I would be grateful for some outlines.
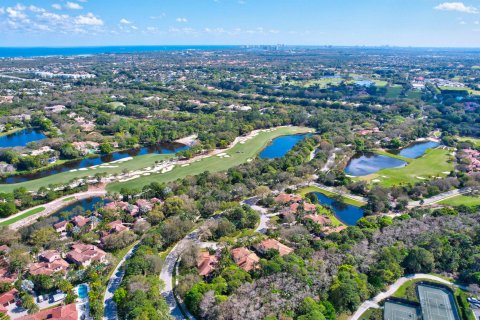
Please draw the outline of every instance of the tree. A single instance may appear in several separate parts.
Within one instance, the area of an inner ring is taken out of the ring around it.
[[[30,294],[26,293],[22,293],[21,296],[22,305],[28,312],[28,314],[32,314],[37,312],[39,311],[39,307],[35,304],[34,297]]]
[[[428,273],[432,271],[434,267],[435,263],[434,257],[432,253],[425,249],[420,247],[413,247],[409,252],[404,262],[405,267],[409,273],[417,273],[421,272]]]
[[[101,153],[104,154],[108,154],[113,152],[114,150],[113,146],[109,143],[105,142],[105,143],[100,144],[99,148]]]

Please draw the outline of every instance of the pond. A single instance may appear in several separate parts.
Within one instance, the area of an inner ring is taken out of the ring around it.
[[[18,131],[14,133],[0,137],[0,148],[25,147],[29,143],[34,141],[38,141],[47,138],[44,134],[35,130],[29,129],[23,129],[25,130]]]
[[[427,141],[423,142],[417,142],[412,144],[405,148],[398,150],[391,151],[391,153],[399,155],[403,157],[415,159],[421,156],[429,149],[434,148],[440,145],[440,143],[433,141]]]
[[[351,205],[340,202],[325,195],[319,192],[313,192],[317,199],[319,204],[330,207],[334,213],[337,218],[343,223],[349,226],[355,225],[358,220],[364,216],[364,212],[361,208]]]
[[[191,147],[177,143],[164,143],[162,144],[125,151],[117,152],[92,158],[71,161],[49,169],[40,171],[33,173],[24,174],[12,176],[0,180],[1,183],[10,184],[24,182],[41,178],[75,169],[85,168],[96,165],[99,165],[129,157],[144,155],[153,153],[160,154],[171,154],[188,149]]]
[[[60,209],[47,217],[38,221],[33,224],[20,229],[20,233],[23,235],[29,234],[33,231],[47,226],[51,226],[56,223],[63,220],[68,220],[77,215],[83,214],[87,211],[94,211],[97,207],[101,207],[112,201],[106,198],[98,197],[92,197],[92,198],[80,200],[73,203]]]
[[[363,176],[374,173],[382,169],[389,168],[398,168],[406,166],[408,164],[405,161],[391,157],[383,155],[379,155],[374,153],[368,152],[358,153],[352,157],[344,170],[346,174],[353,176]]]
[[[281,158],[291,150],[296,144],[304,139],[312,134],[299,134],[297,135],[289,135],[280,137],[273,139],[271,143],[260,153],[259,158],[264,159],[268,159]]]

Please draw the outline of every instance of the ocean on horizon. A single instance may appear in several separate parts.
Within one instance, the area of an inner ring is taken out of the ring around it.
[[[212,45],[208,46],[186,46],[109,46],[87,47],[5,47],[0,47],[0,58],[10,58],[33,57],[62,56],[94,55],[97,54],[112,54],[135,53],[170,51],[199,50],[210,50],[233,49],[240,48],[240,46],[216,46]]]

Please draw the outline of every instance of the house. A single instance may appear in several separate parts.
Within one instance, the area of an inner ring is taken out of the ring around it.
[[[347,227],[343,225],[342,226],[334,227],[324,227],[326,228],[322,229],[322,233],[324,233],[326,235],[336,232],[341,232],[341,231],[346,229]]]
[[[53,226],[56,232],[61,233],[66,232],[66,226],[68,225],[68,221],[64,220],[54,224]]]
[[[197,264],[198,272],[200,276],[206,276],[210,274],[215,268],[218,263],[218,259],[219,258],[214,255],[210,255],[208,251],[207,253],[206,251],[200,253],[197,259]]]
[[[47,319],[60,320],[77,320],[79,317],[77,310],[76,303],[70,304],[49,309],[42,310],[34,314],[24,316],[16,319],[21,320],[43,320]]]
[[[310,204],[310,203],[305,202],[302,204],[298,203],[294,203],[290,205],[289,209],[291,213],[297,213],[297,212],[299,208],[303,208],[303,211],[308,212],[314,212],[316,211],[316,207],[314,204]]]
[[[6,308],[15,303],[18,298],[18,290],[14,288],[2,294],[0,294],[0,306],[2,306]]]
[[[68,262],[67,262],[62,258],[60,253],[56,250],[47,250],[39,254],[39,262],[30,264],[28,267],[29,273],[33,275],[51,275],[55,273],[61,273],[65,275],[69,266]]]
[[[248,272],[254,269],[258,268],[258,264],[260,260],[260,259],[255,253],[244,247],[239,247],[241,248],[236,248],[231,251],[232,256],[234,261],[237,265],[238,266]]]
[[[67,259],[73,263],[79,266],[83,266],[85,267],[96,261],[102,263],[106,262],[106,253],[94,245],[88,245],[80,242],[72,245],[71,251],[67,253]]]
[[[110,230],[109,229],[110,233],[119,233],[123,231],[129,230],[129,228],[123,224],[121,220],[117,220],[107,224],[107,226]]]
[[[320,225],[324,226],[329,224],[330,222],[330,220],[326,217],[319,215],[310,214],[303,217],[303,220],[310,220]]]
[[[78,227],[81,228],[90,222],[90,220],[84,216],[78,215],[79,216],[75,216],[71,221],[73,225]]]
[[[135,203],[141,213],[146,213],[152,210],[153,206],[151,202],[147,200],[143,199],[138,199]]]
[[[283,244],[275,239],[266,239],[261,242],[257,245],[255,247],[256,250],[261,253],[264,254],[269,250],[275,250],[279,252],[280,256],[288,255],[294,251],[295,250]]]
[[[62,111],[65,110],[66,107],[63,105],[53,105],[55,106],[50,106],[44,107],[45,112],[58,113]]]
[[[282,193],[275,197],[275,202],[280,203],[297,202],[302,200],[302,198],[300,195],[292,194],[288,194]]]
[[[9,104],[13,103],[14,96],[0,96],[0,104]]]
[[[14,283],[17,279],[18,278],[18,274],[17,273],[13,273],[8,270],[8,268],[0,268],[0,283],[6,283],[10,284]]]
[[[119,210],[126,211],[129,206],[129,204],[128,202],[120,201],[114,201],[106,204],[103,208],[107,210],[112,210],[116,211]]]

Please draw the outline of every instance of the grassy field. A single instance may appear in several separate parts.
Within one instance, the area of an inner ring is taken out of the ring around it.
[[[441,202],[438,203],[442,205],[456,206],[465,205],[471,207],[476,206],[480,206],[480,197],[467,196],[463,195],[460,195],[458,196],[441,201]]]
[[[12,219],[0,223],[0,226],[6,226],[14,223],[18,221],[28,217],[35,214],[39,213],[45,210],[45,207],[38,207],[40,208],[33,209],[24,213],[24,214],[18,216]]]
[[[63,202],[67,202],[75,199],[75,196],[70,196],[72,197],[68,197],[62,200]]]
[[[329,191],[313,186],[310,186],[298,190],[297,193],[303,196],[304,196],[309,193],[316,192],[322,193],[328,197],[333,197],[337,196],[337,195]],[[341,201],[347,204],[359,207],[364,206],[366,203],[355,200],[349,198],[343,197]]]
[[[398,159],[406,162],[409,163],[414,161],[414,159],[410,158],[408,158],[398,155],[393,154],[383,150],[374,150],[373,152],[380,155],[383,155]]]
[[[358,180],[362,180],[370,182],[374,180],[382,186],[389,187],[397,185],[412,183],[430,179],[434,177],[443,177],[455,168],[449,150],[439,149],[428,149],[422,157],[416,159],[412,159],[408,165],[402,168],[393,168],[383,169],[373,174],[357,178]]]
[[[381,309],[377,309],[369,308],[361,315],[359,319],[362,320],[374,320],[372,319],[378,320],[382,320],[383,318],[383,310]]]
[[[394,85],[387,87],[387,91],[386,96],[388,98],[398,98],[400,94],[402,91],[403,87],[400,85]]]
[[[439,88],[442,92],[445,91],[461,91],[468,92],[469,95],[478,96],[480,95],[480,91],[478,90],[474,90],[469,88],[463,87],[465,88],[452,87],[440,86]]]
[[[480,139],[478,138],[466,137],[462,137],[458,136],[456,137],[459,141],[466,142],[470,142],[474,144],[478,147],[480,147]]]
[[[107,186],[107,190],[112,191],[118,191],[122,188],[140,188],[152,182],[169,182],[189,176],[197,175],[206,171],[213,172],[225,171],[231,168],[247,162],[247,160],[255,158],[271,140],[280,136],[305,133],[313,130],[309,128],[297,127],[283,127],[269,132],[261,132],[256,136],[242,144],[238,144],[226,152],[229,157],[212,156],[190,164],[184,167],[176,167],[171,171],[161,174],[153,174],[149,176],[143,176],[139,178],[125,182],[119,183],[112,183]]]

